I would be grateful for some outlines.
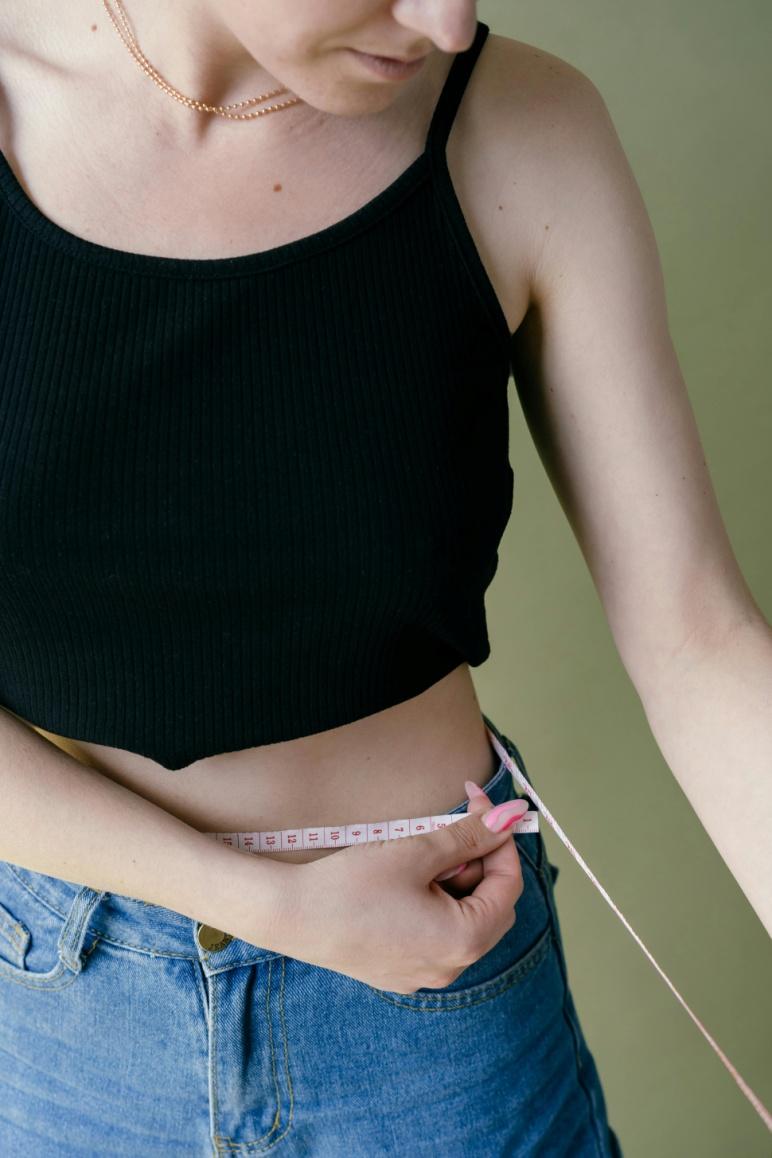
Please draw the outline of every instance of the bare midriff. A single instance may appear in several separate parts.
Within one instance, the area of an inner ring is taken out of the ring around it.
[[[80,762],[93,767],[202,832],[249,832],[441,814],[451,811],[466,798],[464,782],[470,778],[483,786],[499,765],[489,741],[468,664],[462,664],[418,696],[347,725],[294,740],[207,757],[173,772],[152,760],[129,751],[50,733],[18,716],[44,738]],[[272,858],[301,863],[334,853],[338,848],[272,853]]]

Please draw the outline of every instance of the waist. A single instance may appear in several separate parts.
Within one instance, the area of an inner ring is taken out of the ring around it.
[[[168,811],[202,833],[268,831],[450,813],[466,799],[464,781],[471,778],[484,787],[500,764],[490,744],[468,665],[462,664],[421,694],[384,711],[336,729],[274,745],[208,757],[187,768],[174,772],[133,753],[42,732],[43,736],[73,756]],[[336,852],[337,848],[275,851],[274,858],[300,863]]]

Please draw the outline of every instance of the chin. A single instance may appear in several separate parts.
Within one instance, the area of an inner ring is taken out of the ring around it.
[[[341,78],[335,88],[323,94],[317,94],[312,104],[322,112],[335,116],[355,118],[379,113],[391,107],[396,101],[403,90],[398,86],[359,83],[348,78]]]
[[[328,84],[321,84],[313,88],[300,82],[295,86],[290,79],[278,81],[290,91],[274,100],[287,100],[290,94],[300,97],[308,108],[324,115],[345,118],[357,118],[385,111],[401,97],[406,95],[409,85],[396,85],[368,83],[367,78],[360,80],[347,73],[336,72],[332,75]]]

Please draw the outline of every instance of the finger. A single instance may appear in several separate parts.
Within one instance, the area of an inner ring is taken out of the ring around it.
[[[470,862],[467,868],[452,879],[460,889],[473,866],[481,866],[482,872],[478,872],[478,880],[469,895],[460,899],[474,906],[481,903],[499,908],[505,903],[513,903],[522,888],[522,868],[513,835],[510,840],[504,842],[487,855]],[[467,813],[475,812],[484,813],[494,804],[485,792],[481,791],[479,795],[470,796],[467,807]]]
[[[469,863],[465,869],[448,880],[441,882],[441,886],[452,896],[456,898],[469,894],[475,889],[484,876],[482,860],[478,858]]]

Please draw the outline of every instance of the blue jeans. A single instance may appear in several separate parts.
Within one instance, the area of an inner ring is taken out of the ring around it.
[[[38,1158],[139,1158],[274,1153],[291,1158],[372,1158],[383,1155],[455,1158],[615,1158],[623,1153],[607,1119],[602,1087],[570,994],[553,887],[558,870],[548,862],[541,832],[515,835],[525,887],[516,904],[516,922],[495,946],[446,987],[403,996],[234,938],[219,950],[203,950],[196,939],[197,923],[170,909],[84,886],[0,861],[0,1153],[5,1157],[33,1154]],[[519,795],[508,768],[496,758],[498,770],[484,788],[495,804]],[[531,783],[516,746],[483,717]],[[451,811],[466,811],[466,799]]]

